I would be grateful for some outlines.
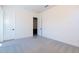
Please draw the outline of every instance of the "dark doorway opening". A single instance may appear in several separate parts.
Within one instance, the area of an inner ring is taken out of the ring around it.
[[[37,17],[33,17],[33,36],[37,36],[37,21],[38,23],[37,19],[38,21]]]

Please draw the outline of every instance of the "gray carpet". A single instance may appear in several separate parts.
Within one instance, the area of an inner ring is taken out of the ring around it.
[[[8,41],[3,42],[2,44],[3,44],[0,48],[0,53],[79,53],[79,48],[74,46],[70,45],[57,41],[49,39],[48,39],[41,37],[31,37],[29,38],[19,39]]]

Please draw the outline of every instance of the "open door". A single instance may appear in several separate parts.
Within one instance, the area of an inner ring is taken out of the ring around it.
[[[37,24],[38,20],[37,22],[38,19],[35,17],[33,17],[33,36],[37,36],[37,32],[38,32],[37,28]]]

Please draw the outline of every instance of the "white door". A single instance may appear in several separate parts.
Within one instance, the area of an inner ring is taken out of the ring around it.
[[[3,40],[3,15],[2,6],[0,6],[0,42],[4,41]]]
[[[4,6],[4,15],[3,13],[4,17],[4,40],[10,40],[15,39],[15,13],[12,7],[10,6]]]

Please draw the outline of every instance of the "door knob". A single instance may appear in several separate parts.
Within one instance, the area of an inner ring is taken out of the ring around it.
[[[11,29],[14,30],[16,29]]]

